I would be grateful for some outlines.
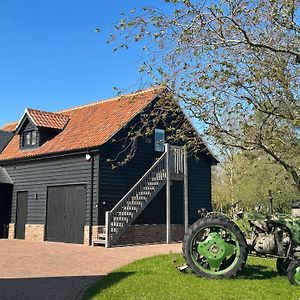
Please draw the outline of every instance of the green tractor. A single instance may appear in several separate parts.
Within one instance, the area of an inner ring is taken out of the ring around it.
[[[239,226],[231,219],[225,215],[219,213],[200,211],[200,219],[189,228],[184,237],[183,244],[183,255],[187,264],[180,269],[183,270],[189,266],[196,275],[209,278],[231,278],[238,274],[242,269],[246,262],[248,255],[254,255],[269,258],[276,258],[276,264],[279,275],[287,275],[289,282],[296,285],[300,284],[300,251],[300,206],[293,207],[291,215],[279,213],[272,213],[272,199],[270,199],[270,205],[267,213],[256,212],[251,215],[247,215],[243,216],[248,222],[249,227],[248,232],[243,232]]]

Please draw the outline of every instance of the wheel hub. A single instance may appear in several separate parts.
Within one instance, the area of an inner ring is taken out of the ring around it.
[[[219,247],[218,246],[214,244],[214,246],[213,244],[210,248],[210,252],[214,254],[217,254],[219,251]]]
[[[201,256],[205,257],[210,267],[210,269],[216,272],[218,271],[223,261],[226,257],[231,256],[235,253],[236,249],[236,247],[232,244],[225,241],[219,234],[215,232],[211,232],[204,241],[200,242],[199,243],[197,247],[197,251]]]

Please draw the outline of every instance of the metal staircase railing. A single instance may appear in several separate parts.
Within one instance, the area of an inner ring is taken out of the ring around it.
[[[174,180],[183,180],[184,168],[184,152],[183,147],[166,145],[165,151],[162,155],[142,177],[114,207],[113,209],[105,213],[105,232],[101,235],[101,239],[97,242],[106,246],[104,247],[109,247],[124,233],[150,202],[154,198],[167,182],[167,178]]]
[[[169,154],[170,162],[170,175],[172,180],[182,180],[184,175],[184,158],[185,152],[183,147],[179,146],[172,146],[174,145],[170,146],[170,156]]]
[[[120,236],[132,223],[166,183],[166,173],[165,169],[167,153],[164,153],[154,164],[120,201],[117,204],[111,211],[106,212],[105,237],[105,246],[108,247],[117,240]]]

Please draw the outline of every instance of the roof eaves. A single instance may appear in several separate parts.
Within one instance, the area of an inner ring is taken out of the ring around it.
[[[37,124],[36,123],[30,114],[28,108],[26,108],[22,116],[22,117],[18,123],[15,129],[15,132],[18,133],[25,118],[27,116],[33,124],[37,127]]]
[[[200,138],[201,142],[207,150],[209,155],[213,161],[214,164],[218,164],[219,162],[219,160],[215,157],[208,144],[204,141],[199,132],[192,122],[190,117],[184,110],[180,105],[178,101],[173,97],[173,99],[176,105],[179,107],[183,114],[186,119],[189,123],[192,128],[196,133],[199,138]]]
[[[88,152],[92,152],[99,151],[99,148],[101,145],[99,146],[85,147],[68,150],[62,151],[57,151],[39,154],[24,156],[20,157],[10,158],[0,160],[0,164],[4,164],[3,165],[12,163],[13,162],[24,162],[37,160],[44,159],[55,158],[68,156],[73,155],[77,155],[84,154]]]

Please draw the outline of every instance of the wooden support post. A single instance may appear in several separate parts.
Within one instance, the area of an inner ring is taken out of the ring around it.
[[[168,245],[171,241],[171,176],[170,171],[171,173],[170,166],[170,146],[169,144],[165,144],[166,154],[167,155],[166,160],[166,175],[167,179],[166,188],[166,242]]]
[[[187,148],[185,145],[184,150],[184,227],[185,233],[187,232],[189,223],[189,212],[188,205],[189,207],[188,200],[188,157]]]
[[[110,216],[110,211],[106,211],[105,216],[105,246],[106,248],[110,248],[111,247],[110,240],[110,223],[111,225]]]

